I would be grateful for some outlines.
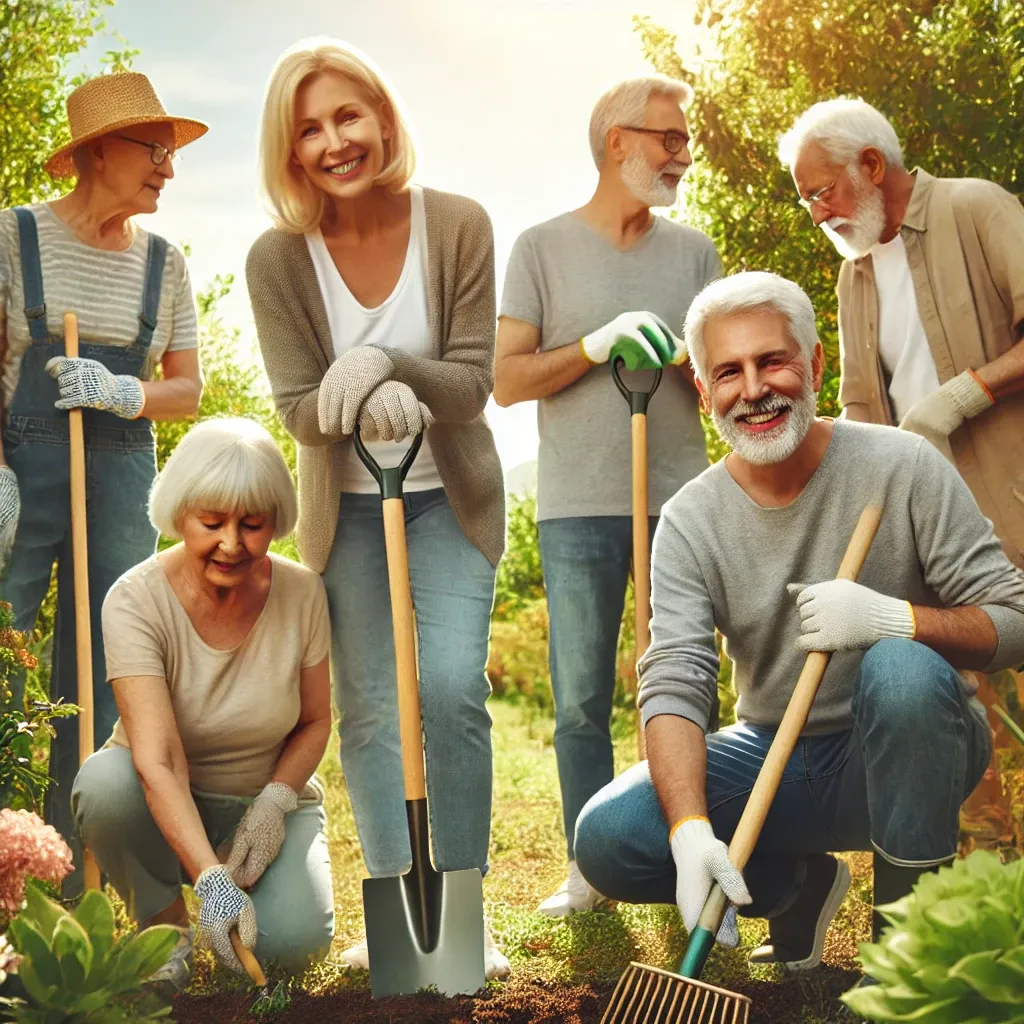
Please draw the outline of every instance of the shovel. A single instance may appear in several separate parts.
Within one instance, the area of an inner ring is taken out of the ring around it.
[[[678,975],[633,962],[620,979],[600,1024],[733,1024],[745,1024],[749,1017],[750,998],[699,980],[729,904],[718,882],[714,882],[688,943]],[[729,845],[729,859],[741,872],[752,854],[789,759],[803,729],[830,658],[829,652],[810,652]],[[882,508],[872,504],[863,510],[835,578],[857,580],[881,520]]]
[[[647,409],[651,398],[661,382],[662,369],[655,371],[653,383],[649,390],[630,390],[620,376],[620,368],[626,365],[622,356],[616,356],[612,363],[612,372],[617,387],[630,406],[631,415],[632,469],[632,501],[633,571],[635,606],[635,632],[636,642],[635,659],[638,663],[650,643],[650,549],[648,505],[647,436]],[[644,760],[646,755],[642,720],[638,707],[638,760]]]
[[[81,408],[69,409],[70,496],[76,648],[79,765],[94,752],[94,720],[91,617],[88,578],[88,566],[85,451],[82,412]],[[77,359],[79,350],[78,317],[73,313],[64,313],[65,357]],[[83,846],[83,882],[85,889],[99,889],[101,879],[98,865],[90,851]]]
[[[362,885],[372,997],[415,993],[430,985],[443,995],[473,994],[485,985],[482,875],[478,868],[439,873],[431,863],[413,608],[409,575],[402,485],[422,443],[423,433],[417,435],[398,467],[382,468],[365,447],[357,425],[354,438],[357,453],[381,488],[396,662],[399,720],[405,795],[412,862],[409,873],[399,877],[365,879]]]

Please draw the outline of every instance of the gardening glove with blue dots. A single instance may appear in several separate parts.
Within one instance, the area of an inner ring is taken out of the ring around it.
[[[285,838],[285,815],[298,807],[298,796],[286,783],[272,782],[268,783],[248,807],[234,835],[230,854],[226,864],[237,884],[244,889],[250,889],[278,855]]]
[[[13,544],[20,514],[20,495],[18,482],[15,474],[11,468],[5,465],[0,467],[0,557],[5,556],[10,550]]]
[[[645,311],[634,311],[620,314],[612,321],[581,339],[581,348],[588,361],[596,365],[621,356],[628,370],[658,369],[668,365],[679,365],[687,359],[687,352],[683,341],[675,337],[664,322],[656,315]]]
[[[257,940],[257,926],[254,906],[249,896],[235,883],[227,866],[218,864],[201,872],[194,885],[194,891],[201,901],[198,924],[200,933],[208,939],[218,960],[234,971],[245,974],[245,969],[235,954],[229,934],[231,928],[237,928],[242,944],[252,950]]]
[[[126,419],[137,419],[141,413],[146,400],[141,381],[132,375],[114,375],[98,361],[85,358],[54,357],[45,364],[45,371],[57,381],[61,397],[55,404],[57,409],[89,408],[107,411]]]

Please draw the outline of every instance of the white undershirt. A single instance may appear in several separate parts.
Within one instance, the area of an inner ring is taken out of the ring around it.
[[[915,403],[940,387],[935,364],[918,310],[912,277],[902,236],[898,233],[893,239],[872,249],[871,255],[879,303],[879,356],[890,379],[889,394],[897,424]]]
[[[325,305],[336,358],[353,347],[367,344],[390,348],[399,348],[415,356],[433,358],[433,346],[430,333],[427,293],[427,244],[423,194],[420,186],[411,185],[411,224],[408,250],[400,277],[392,293],[379,305],[371,309],[360,304],[352,294],[336,267],[319,230],[305,236]],[[425,437],[404,485],[406,490],[419,491],[442,486],[428,441]],[[360,460],[353,444],[343,467],[342,492],[377,493],[380,487]],[[407,450],[409,442],[367,442],[366,448],[383,468],[398,465]]]

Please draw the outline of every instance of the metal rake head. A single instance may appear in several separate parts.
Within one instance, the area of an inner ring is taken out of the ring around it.
[[[600,1024],[748,1024],[751,999],[696,979],[686,978],[671,972],[632,962],[620,979]]]

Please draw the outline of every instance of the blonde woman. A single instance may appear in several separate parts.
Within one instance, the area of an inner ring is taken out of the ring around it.
[[[413,436],[425,430],[424,444],[405,485],[412,588],[417,617],[428,792],[435,860],[440,870],[486,869],[492,785],[491,720],[485,705],[490,690],[485,674],[495,569],[504,544],[504,491],[499,459],[483,410],[491,391],[495,319],[493,240],[488,214],[471,199],[409,184],[415,160],[410,135],[391,90],[366,58],[335,40],[310,40],[286,51],[271,74],[264,106],[261,142],[262,183],[276,226],[255,241],[248,256],[247,279],[263,357],[280,415],[299,445],[299,550],[304,562],[324,575],[332,624],[332,656],[340,721],[341,757],[367,869],[374,877],[399,875],[410,865],[399,742],[396,688],[381,504],[378,486],[357,457],[351,437],[358,423],[380,465],[396,465]],[[487,975],[505,976],[509,963],[486,936]],[[343,954],[351,965],[368,967],[365,942]]]

